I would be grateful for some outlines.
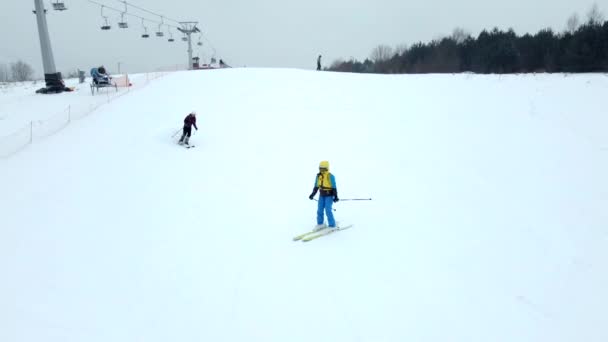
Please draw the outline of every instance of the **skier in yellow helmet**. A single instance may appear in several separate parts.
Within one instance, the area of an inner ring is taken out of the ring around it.
[[[316,176],[313,192],[310,194],[309,199],[312,200],[318,191],[320,193],[318,202],[317,217],[317,223],[316,230],[327,227],[324,224],[324,212],[327,217],[329,229],[336,228],[336,223],[333,214],[332,204],[339,201],[336,183],[334,175],[329,172],[329,161],[321,161],[319,165],[319,172]]]

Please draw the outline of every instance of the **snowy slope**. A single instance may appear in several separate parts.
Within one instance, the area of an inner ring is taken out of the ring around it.
[[[605,320],[608,303],[608,233],[608,143],[603,95],[608,87],[605,75],[480,76],[476,75],[358,75],[271,69],[232,69],[174,73],[103,106],[90,116],[0,162],[0,341],[467,341],[607,341]],[[316,203],[308,200],[319,161],[327,159],[336,177],[341,198],[372,197],[370,202],[338,202],[336,218],[355,227],[305,244],[290,239],[314,226]],[[199,112],[199,130],[192,138],[197,148],[182,149],[170,138],[190,110]]]
[[[132,90],[139,89],[155,79],[164,76],[168,72],[153,72],[140,74],[128,75],[132,88],[110,88],[102,89],[93,96],[90,87],[91,78],[87,77],[84,83],[80,84],[77,79],[64,79],[66,86],[75,88],[75,92],[63,93],[61,95],[43,96],[34,92],[44,86],[44,82],[40,81],[0,84],[0,145],[2,145],[3,138],[12,134],[25,126],[29,126],[32,121],[38,124],[47,124],[53,126],[52,121],[64,118],[61,114],[68,112],[69,106],[72,118],[77,119],[83,117],[100,105],[109,102],[114,98]],[[124,75],[114,75],[115,80]]]

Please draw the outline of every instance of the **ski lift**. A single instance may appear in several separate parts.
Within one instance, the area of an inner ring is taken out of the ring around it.
[[[168,42],[172,42],[176,41],[174,39],[171,31],[169,27],[168,33],[169,35]]]
[[[128,28],[128,24],[125,20],[124,22],[124,13],[122,13],[121,16],[121,20],[122,21],[118,22],[118,27],[121,28]]]
[[[110,30],[111,28],[110,24],[109,24],[107,16],[104,16],[103,14],[103,10],[104,6],[102,4],[101,9],[101,15],[104,19],[105,22],[104,25],[101,26],[101,30]]]
[[[156,36],[159,37],[163,37],[164,35],[164,34],[161,30],[161,28],[164,22],[163,19],[162,15],[161,18],[161,22],[158,27],[158,31],[156,32]]]
[[[110,26],[107,18],[105,18],[105,24],[101,26],[101,29],[104,30],[110,30],[111,28],[111,24]]]
[[[62,11],[67,10],[67,7],[66,7],[64,2],[57,0],[52,3],[52,5],[54,10]]]
[[[187,42],[188,40],[187,36],[184,34],[183,38],[182,36],[182,41],[183,41]]]
[[[198,46],[202,46],[203,44],[201,41],[201,37],[199,34],[199,38],[197,44]]]
[[[144,29],[144,33],[140,36],[143,38],[149,38],[149,34],[147,32],[147,28],[144,23],[144,18],[142,18],[142,26]]]
[[[127,6],[126,1],[123,1],[123,2],[125,5],[125,11],[123,12],[121,12],[121,19],[119,23],[118,21],[118,27],[121,28],[128,28],[128,24],[124,19],[124,17],[127,12]]]

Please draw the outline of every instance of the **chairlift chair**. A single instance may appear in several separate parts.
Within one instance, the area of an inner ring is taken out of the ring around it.
[[[164,36],[164,32],[161,31],[161,25],[159,25],[158,30],[156,33],[157,38],[158,37],[162,37]]]
[[[123,1],[125,8],[123,12],[121,12],[121,19],[119,23],[118,24],[119,28],[128,28],[128,24],[124,19],[125,13],[126,15],[128,8],[127,10],[127,5],[126,1]]]
[[[104,19],[105,24],[101,26],[101,30],[110,30],[111,28],[110,24],[109,24],[107,16],[104,16],[103,14],[103,10],[104,6],[102,4],[101,9],[101,15]]]
[[[56,1],[52,3],[52,5],[54,10],[62,11],[67,10],[67,7],[66,7],[64,2],[59,2],[61,1],[57,0]]]
[[[164,22],[162,15],[161,17],[161,22],[158,26],[158,31],[156,32],[156,36],[159,37],[163,37],[164,35],[164,31],[163,33],[161,29]]]
[[[111,29],[111,25],[109,23],[107,18],[105,18],[105,24],[101,26],[101,30],[109,30]]]
[[[122,21],[118,22],[118,27],[121,28],[128,28],[128,24],[125,20],[124,22],[124,13],[122,13],[121,16],[121,20]]]
[[[149,38],[149,34],[147,32],[147,28],[144,23],[144,19],[142,17],[142,26],[144,29],[144,33],[140,36],[143,38]]]

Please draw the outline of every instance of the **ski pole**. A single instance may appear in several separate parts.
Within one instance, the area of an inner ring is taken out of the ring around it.
[[[181,130],[182,129],[179,129],[170,137],[174,138]]]
[[[371,198],[349,198],[345,199],[340,199],[340,201],[370,201],[373,199]]]

